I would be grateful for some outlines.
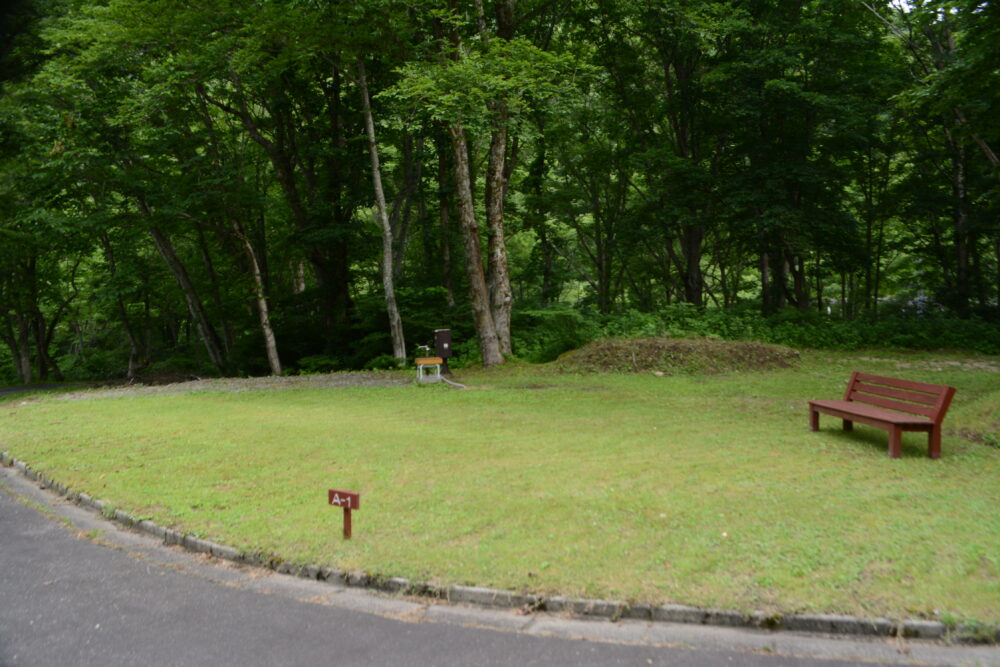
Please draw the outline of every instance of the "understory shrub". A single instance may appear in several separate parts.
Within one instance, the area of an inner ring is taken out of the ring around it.
[[[384,354],[373,358],[366,362],[363,367],[364,370],[395,370],[400,368],[400,365],[398,361],[394,356],[388,354]]]
[[[946,349],[972,351],[987,354],[1000,354],[1000,326],[977,317],[964,319],[937,313],[890,316],[876,319],[868,317],[848,321],[831,319],[815,313],[784,313],[768,319],[769,330],[764,331],[765,341],[799,347],[838,349],[890,348],[909,349]]]
[[[335,356],[321,354],[307,356],[297,360],[296,364],[301,374],[315,374],[326,373],[342,369],[344,365],[343,361],[339,358]]]
[[[219,370],[206,360],[198,358],[193,353],[189,356],[179,353],[164,359],[155,361],[142,370],[141,374],[145,376],[185,375],[205,376],[209,377],[219,375]]]
[[[59,359],[60,367],[68,380],[82,380],[103,379],[123,377],[127,374],[128,356],[126,351],[119,349],[90,349],[77,355],[65,355]]]
[[[575,323],[574,335],[581,341],[575,348],[597,338],[624,338],[709,336],[732,340],[751,340],[802,348],[851,350],[873,348],[928,349],[950,349],[1000,355],[1000,325],[978,317],[964,319],[941,313],[900,313],[878,318],[866,317],[846,321],[816,312],[787,309],[768,318],[749,306],[701,309],[689,304],[675,304],[654,313],[631,311],[602,315],[589,311],[575,311],[579,316],[576,320],[564,315],[566,321]],[[533,319],[542,329],[550,321],[540,314],[547,311],[530,311]],[[560,334],[535,331],[533,340],[558,339]],[[519,352],[519,356],[534,360],[530,355]]]
[[[582,346],[598,337],[601,331],[596,321],[585,312],[568,307],[553,307],[553,308],[519,311],[514,313],[512,324],[512,346],[516,355],[520,358],[537,363],[552,361],[565,352]]]
[[[6,348],[0,348],[0,383],[7,385],[16,383],[18,379],[14,369],[13,360],[9,352]]]

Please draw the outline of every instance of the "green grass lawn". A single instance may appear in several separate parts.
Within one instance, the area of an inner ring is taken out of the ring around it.
[[[963,619],[1000,625],[1000,449],[955,435],[959,429],[985,431],[1000,426],[1000,358],[937,354],[808,352],[795,369],[711,376],[573,375],[527,366],[460,374],[473,390],[459,391],[440,385],[127,396],[66,401],[56,396],[15,397],[0,403],[0,448],[56,480],[145,518],[236,547],[270,553],[286,559],[442,584],[461,583],[535,592],[788,613],[815,612]],[[958,386],[940,461],[927,459],[925,434],[905,433],[902,460],[886,457],[886,432],[861,426],[847,435],[833,418],[822,417],[820,433],[808,431],[806,399],[839,398],[851,369]],[[363,507],[354,514],[354,540],[340,539],[340,511],[325,504],[329,487],[360,491]]]

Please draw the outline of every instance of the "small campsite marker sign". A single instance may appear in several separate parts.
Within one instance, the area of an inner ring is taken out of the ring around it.
[[[358,493],[342,490],[330,489],[328,493],[329,504],[335,506],[343,508],[343,535],[345,539],[351,539],[351,513],[352,509],[359,509],[360,505],[360,494]]]

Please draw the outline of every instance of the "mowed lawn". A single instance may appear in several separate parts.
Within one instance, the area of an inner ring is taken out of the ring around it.
[[[999,413],[988,405],[1000,398],[1000,358],[957,355],[807,352],[795,369],[714,376],[572,375],[528,366],[458,374],[471,388],[463,392],[440,385],[110,396],[68,400],[55,396],[16,397],[0,403],[0,448],[53,478],[138,516],[233,546],[291,560],[435,583],[461,583],[544,593],[787,613],[822,612],[1000,622],[1000,449],[955,435],[969,418],[978,429]],[[806,400],[839,397],[852,368],[958,387],[939,461],[927,459],[925,434],[905,434],[902,460],[886,457],[886,432],[861,426],[846,435],[833,418],[822,417],[820,433],[808,431]],[[341,511],[325,504],[329,487],[361,492],[361,510],[354,512],[354,540],[340,536]]]

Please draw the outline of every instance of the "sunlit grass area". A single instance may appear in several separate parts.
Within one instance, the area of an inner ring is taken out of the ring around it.
[[[794,369],[721,375],[569,374],[532,366],[462,373],[465,392],[440,385],[85,397],[72,400],[34,395],[0,402],[0,448],[59,481],[142,517],[240,548],[263,551],[285,559],[445,584],[462,583],[536,592],[781,612],[823,612],[906,617],[943,615],[1000,623],[1000,449],[957,435],[961,429],[989,429],[999,409],[1000,359],[941,354],[810,353]],[[885,432],[860,426],[852,433],[841,432],[837,420],[824,417],[816,434],[808,430],[806,400],[839,397],[853,369],[957,386],[940,460],[927,459],[925,434],[905,433],[902,459],[887,458]],[[340,511],[326,505],[326,490],[333,487],[361,492],[362,508],[354,514],[354,540],[340,539]]]

